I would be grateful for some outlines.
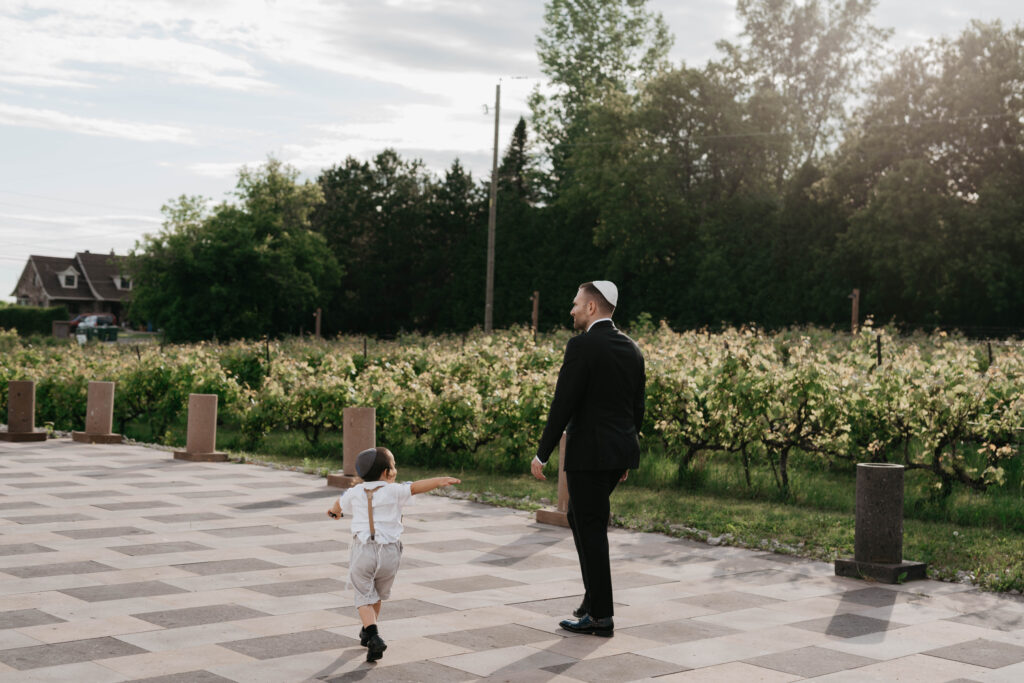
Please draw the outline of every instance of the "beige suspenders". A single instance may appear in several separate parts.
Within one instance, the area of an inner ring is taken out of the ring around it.
[[[373,515],[372,500],[373,493],[375,489],[366,488],[365,491],[367,499],[370,534],[370,539],[375,541],[375,532]]]

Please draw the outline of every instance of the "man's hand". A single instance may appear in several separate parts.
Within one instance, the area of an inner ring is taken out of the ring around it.
[[[628,477],[629,471],[627,468],[623,473],[619,481],[620,483],[626,481]]]
[[[535,458],[531,464],[531,472],[536,479],[541,480],[546,480],[546,477],[543,473],[544,464],[542,464],[539,460]]]

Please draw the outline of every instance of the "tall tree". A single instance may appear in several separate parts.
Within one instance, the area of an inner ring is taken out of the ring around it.
[[[723,63],[745,87],[745,95],[763,114],[756,117],[760,135],[773,139],[776,147],[775,180],[779,188],[805,164],[819,162],[838,140],[846,119],[846,108],[851,98],[861,90],[882,56],[882,48],[891,31],[881,29],[870,23],[870,15],[879,0],[737,0],[737,14],[744,27],[738,43],[719,41],[718,46],[725,54]]]
[[[132,253],[135,288],[131,314],[163,328],[169,341],[242,338],[293,333],[310,328],[313,309],[326,303],[327,293],[335,289],[340,271],[323,238],[309,229],[308,215],[322,198],[318,188],[308,181],[299,183],[297,170],[272,159],[257,169],[241,168],[236,189],[237,204],[223,203],[210,210],[208,201],[198,197],[181,197],[162,208],[166,219],[161,233],[145,236]]]

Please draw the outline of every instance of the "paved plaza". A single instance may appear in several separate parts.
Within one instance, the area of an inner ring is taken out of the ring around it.
[[[616,600],[614,639],[569,634],[556,626],[580,601],[581,585],[569,530],[537,524],[531,514],[432,495],[417,496],[405,515],[403,567],[382,612],[381,633],[389,646],[381,662],[367,665],[347,579],[348,520],[333,522],[323,513],[338,493],[317,476],[250,465],[174,461],[167,451],[130,445],[84,445],[62,439],[29,444],[0,444],[0,681],[110,682],[131,680],[199,682],[318,681],[648,681],[922,681],[1024,682],[1024,602],[929,580],[894,587],[835,577],[830,564],[621,530],[610,532]]]

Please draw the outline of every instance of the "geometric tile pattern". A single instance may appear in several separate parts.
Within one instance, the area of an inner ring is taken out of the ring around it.
[[[132,445],[84,445],[63,439],[0,445],[0,682],[30,680],[90,682],[395,681],[791,681],[819,677],[824,681],[948,680],[1024,681],[1024,603],[1018,598],[979,593],[968,586],[927,581],[891,586],[838,577],[827,563],[613,529],[609,535],[615,593],[615,638],[570,635],[556,626],[579,604],[581,588],[575,551],[568,529],[536,524],[532,514],[431,495],[418,496],[406,511],[402,568],[382,612],[380,630],[389,647],[380,663],[366,664],[348,580],[349,520],[331,521],[323,514],[336,494],[320,477],[248,465],[175,461],[167,451]]]

